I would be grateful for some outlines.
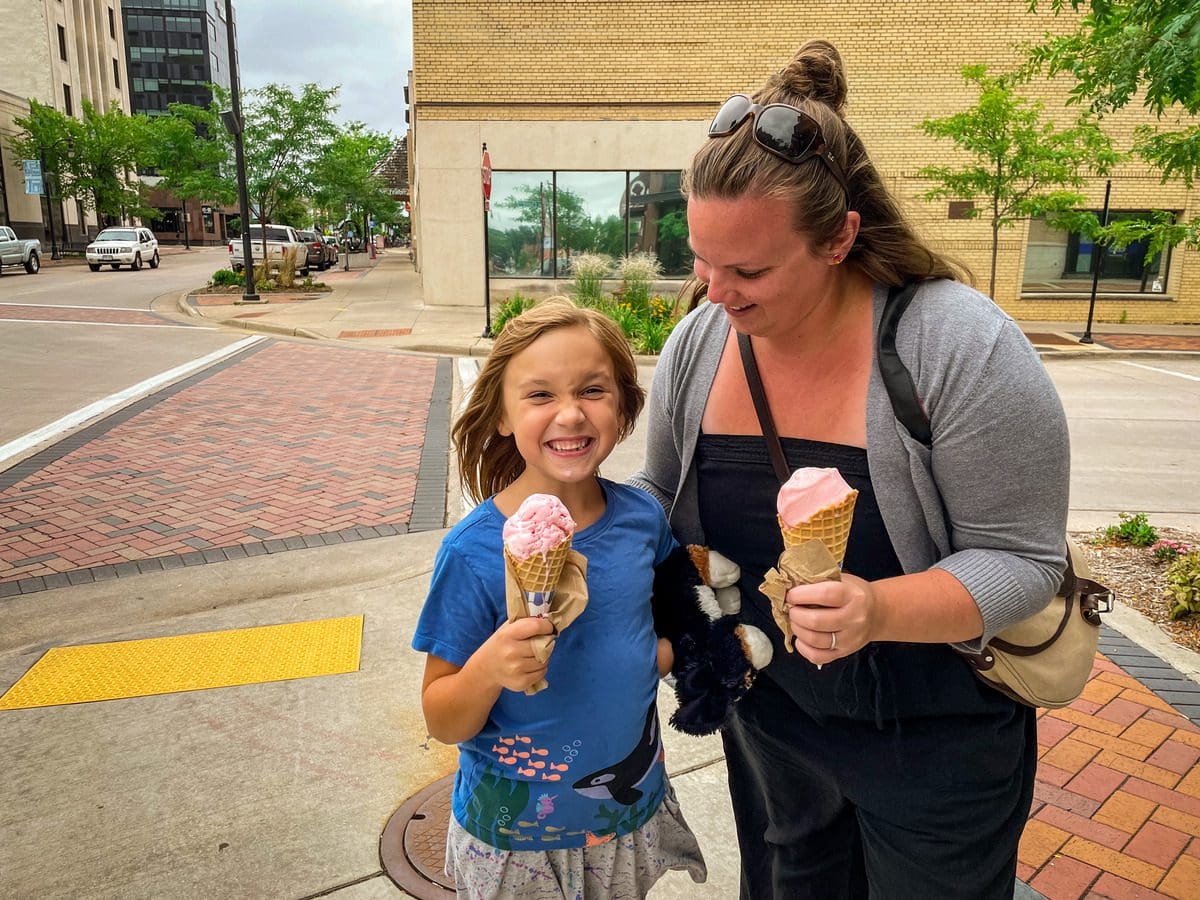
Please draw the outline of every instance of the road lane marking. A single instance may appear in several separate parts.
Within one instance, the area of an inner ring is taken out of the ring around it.
[[[133,311],[138,312],[145,310],[122,307],[92,306],[82,306],[62,304],[45,304],[19,303],[3,301],[0,306],[15,306],[20,307],[43,308],[78,310],[99,310],[129,312]]]
[[[1121,361],[1123,364],[1163,374],[1170,375],[1194,381],[1200,382],[1200,376],[1197,376],[1133,362],[1127,361]]]
[[[83,423],[106,414],[130,401],[149,394],[169,384],[266,339],[265,336],[252,336],[145,380],[73,412],[41,428],[0,446],[0,469],[11,458],[25,453],[31,448],[52,440],[74,430]]]
[[[220,329],[210,326],[178,325],[166,323],[158,324],[118,323],[60,320],[14,319],[10,319],[0,316],[0,324],[8,324],[12,323],[23,324],[77,325],[83,325],[95,327],[137,327],[160,328],[179,328],[193,330],[210,330],[215,331]],[[134,310],[138,312],[144,311]]]
[[[471,396],[475,382],[481,369],[479,359],[468,357],[459,357],[457,361],[462,392],[462,397],[455,418],[461,415],[466,408]],[[461,509],[463,517],[473,509],[476,504],[461,487],[460,480],[460,492]]]

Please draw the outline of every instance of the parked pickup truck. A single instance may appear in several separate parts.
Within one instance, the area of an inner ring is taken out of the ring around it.
[[[309,275],[308,256],[308,245],[300,239],[297,230],[285,225],[267,224],[266,228],[265,257],[271,269],[277,270],[282,259],[289,256],[294,262],[296,271],[302,275]],[[248,227],[252,245],[251,252],[256,268],[263,264],[264,256],[264,244],[263,225],[253,224]],[[244,267],[243,240],[239,237],[229,242],[230,267],[236,272],[241,272]]]
[[[0,226],[0,274],[5,266],[13,266],[22,265],[28,274],[37,274],[40,269],[40,255],[41,249],[40,242],[36,239],[18,239],[12,229],[6,226]]]

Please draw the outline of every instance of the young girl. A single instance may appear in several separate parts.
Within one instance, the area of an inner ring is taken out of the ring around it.
[[[460,760],[454,788],[445,869],[457,882],[459,896],[474,898],[638,898],[669,869],[687,869],[696,883],[707,878],[698,845],[679,812],[665,774],[655,701],[659,674],[670,664],[665,652],[660,663],[649,603],[654,568],[675,546],[660,505],[644,492],[599,478],[598,468],[619,441],[631,432],[644,399],[627,341],[609,318],[554,297],[509,322],[497,340],[453,432],[463,485],[480,504],[453,529],[441,546],[412,646],[427,654],[421,701],[430,735],[459,745]],[[502,531],[506,518],[534,493],[555,494],[577,524],[572,547],[587,558],[588,602],[581,616],[559,634],[548,664],[537,663],[530,638],[554,630],[544,617],[507,621]],[[523,691],[545,677],[550,686],[531,696]]]

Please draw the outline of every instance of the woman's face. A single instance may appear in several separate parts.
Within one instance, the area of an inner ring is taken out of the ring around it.
[[[695,276],[708,284],[707,300],[723,306],[735,330],[758,337],[789,337],[799,332],[801,324],[824,293],[823,287],[830,276],[830,258],[814,254],[807,239],[793,230],[793,204],[783,199],[747,197],[732,199],[709,199],[692,197],[687,205],[691,247],[695,255]]]

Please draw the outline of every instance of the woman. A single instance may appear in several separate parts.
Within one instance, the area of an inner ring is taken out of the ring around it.
[[[742,566],[743,617],[775,637],[775,659],[760,675],[723,734],[742,861],[741,897],[1012,898],[1018,841],[1030,807],[1036,761],[1035,714],[978,681],[952,645],[973,648],[1047,604],[1064,574],[1069,453],[1065,418],[1052,384],[1019,327],[989,300],[955,279],[956,267],[923,244],[903,219],[855,133],[841,117],[847,89],[839,54],[830,44],[809,43],[751,99],[737,94],[720,109],[684,180],[695,269],[708,299],[676,328],[660,360],[651,394],[646,465],[632,480],[661,499],[680,542],[706,543]],[[751,398],[735,336],[747,334],[789,466],[835,467],[859,494],[841,581],[791,588],[786,599],[797,652],[787,653],[758,585],[783,548],[775,517],[776,478]],[[920,286],[897,331],[897,346],[932,425],[932,445],[921,445],[897,422],[874,359],[877,326],[888,288],[916,280]]]

